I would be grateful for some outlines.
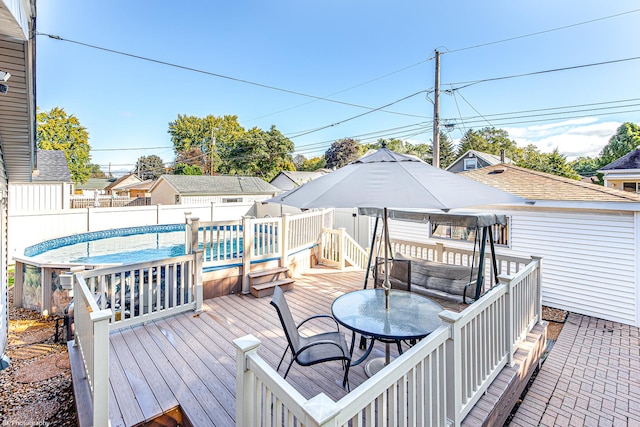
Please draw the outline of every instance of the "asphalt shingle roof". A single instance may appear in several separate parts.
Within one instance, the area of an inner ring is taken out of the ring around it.
[[[326,172],[310,171],[284,171],[280,173],[285,175],[292,181],[298,185],[301,185],[306,183],[321,176],[326,174]]]
[[[601,168],[600,170],[605,171],[617,170],[640,169],[640,148],[639,148],[628,153],[622,157],[616,160]]]
[[[32,177],[33,181],[64,182],[71,182],[71,177],[64,151],[60,150],[42,150],[38,149],[36,153],[37,161],[38,174]]]
[[[640,195],[567,178],[506,164],[499,164],[471,171],[461,172],[460,175],[491,186],[531,200],[578,201],[617,202],[640,202]]]
[[[216,195],[233,194],[274,194],[282,192],[278,188],[257,177],[233,176],[202,176],[180,175],[163,175],[162,177],[176,189],[181,194],[212,194]]]

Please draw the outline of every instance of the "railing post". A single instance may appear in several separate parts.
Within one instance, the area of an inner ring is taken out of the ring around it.
[[[438,262],[442,263],[444,258],[444,244],[440,242],[437,242],[436,245],[436,255],[435,253],[436,258],[435,261]]]
[[[446,381],[446,416],[453,427],[459,427],[461,424],[462,394],[462,382],[463,380],[462,363],[461,330],[457,323],[462,316],[458,313],[447,311],[440,312],[439,316],[444,324],[448,326],[450,330],[449,337],[445,345]]]
[[[16,261],[14,268],[14,285],[13,289],[14,295],[14,305],[17,307],[23,307],[24,276],[23,273],[24,264],[20,261]]]
[[[257,350],[260,345],[260,341],[252,335],[247,335],[233,341],[236,351],[236,415],[235,420],[237,426],[242,426],[255,425],[254,396],[253,390],[255,385],[255,378],[248,368],[248,356],[257,354]]]
[[[253,229],[254,225],[250,216],[244,216],[242,220],[243,232],[243,247],[242,262],[243,268],[242,291],[243,294],[248,294],[250,291],[249,276],[251,265],[251,261],[254,236]]]
[[[345,235],[346,229],[342,227],[337,230],[339,231],[338,238],[338,255],[339,269],[344,271],[345,265],[345,250],[346,242]]]
[[[281,226],[280,235],[280,247],[281,251],[280,258],[280,267],[287,267],[288,263],[288,255],[290,236],[289,237],[290,229],[290,214],[284,213],[280,219]]]
[[[112,314],[110,309],[90,313],[90,318],[93,325],[93,376],[92,380],[93,388],[93,425],[97,427],[103,426],[108,427],[109,425],[109,321]]]
[[[199,249],[195,251],[194,260],[194,276],[195,300],[196,304],[195,311],[198,312],[202,311],[203,301],[203,295],[202,270],[203,250]]]
[[[184,212],[185,218],[185,254],[188,254],[190,250],[191,246],[191,220],[190,218],[191,212],[186,211],[188,212]]]
[[[191,244],[190,253],[193,254],[198,249],[199,243],[199,218],[197,217],[191,217]]]
[[[539,324],[543,322],[542,317],[542,298],[541,294],[542,286],[542,257],[538,256],[531,256],[531,258],[537,262],[536,273],[536,305],[538,320]]]
[[[514,318],[515,314],[513,286],[513,275],[500,274],[498,278],[501,284],[503,284],[506,288],[506,307],[505,320],[506,340],[505,346],[508,350],[508,363],[510,367],[514,366],[515,341],[514,338]]]

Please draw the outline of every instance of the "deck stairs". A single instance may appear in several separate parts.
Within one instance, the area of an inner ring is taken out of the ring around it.
[[[285,266],[257,271],[255,271],[248,274],[251,294],[258,298],[271,295],[273,294],[275,286],[279,286],[284,292],[293,289],[294,285],[294,279],[289,277],[289,269]]]

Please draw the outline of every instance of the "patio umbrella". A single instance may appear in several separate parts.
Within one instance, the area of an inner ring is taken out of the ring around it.
[[[344,167],[266,201],[288,205],[302,209],[319,208],[373,208],[382,209],[385,234],[385,274],[384,287],[388,297],[390,286],[388,278],[388,256],[387,249],[389,245],[387,214],[387,209],[426,209],[447,212],[452,209],[483,205],[524,203],[524,199],[478,182],[431,166],[414,156],[396,153],[386,148],[383,143],[383,148],[350,163]]]

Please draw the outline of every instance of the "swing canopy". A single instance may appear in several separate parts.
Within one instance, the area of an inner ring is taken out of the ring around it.
[[[445,224],[449,225],[473,228],[481,228],[496,225],[506,225],[506,216],[504,215],[489,213],[453,213],[431,212],[407,210],[388,209],[388,218],[390,219],[423,223],[429,222],[432,224]],[[373,208],[359,208],[359,214],[376,217],[382,217],[383,209]]]

